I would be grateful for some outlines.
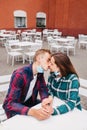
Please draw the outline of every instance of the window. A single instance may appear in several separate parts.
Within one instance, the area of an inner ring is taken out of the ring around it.
[[[27,23],[26,12],[21,10],[17,10],[15,11],[14,12],[14,24],[15,28],[23,28],[27,27]]]
[[[46,27],[46,14],[42,12],[38,12],[36,16],[36,27],[38,27],[42,28]]]

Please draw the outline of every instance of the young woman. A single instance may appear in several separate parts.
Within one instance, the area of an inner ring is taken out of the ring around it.
[[[64,101],[64,104],[60,105],[55,108],[53,108],[53,112],[52,115],[57,115],[66,113],[74,109],[75,107],[79,109],[80,111],[81,109],[80,99],[79,92],[79,88],[80,86],[78,74],[76,72],[68,56],[60,52],[58,53],[53,54],[51,58],[51,62],[49,68],[50,68],[50,72],[51,72],[49,77],[48,80],[47,86],[49,91],[49,95],[52,95],[48,97],[50,98],[48,98],[44,99],[42,103],[42,106],[48,109],[47,104],[52,104],[52,98],[54,98],[54,96]]]

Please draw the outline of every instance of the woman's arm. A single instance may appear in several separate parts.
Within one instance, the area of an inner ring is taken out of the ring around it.
[[[78,80],[72,80],[68,91],[68,96],[64,104],[61,105],[56,107],[55,109],[54,107],[54,111],[52,115],[54,115],[63,114],[68,112],[74,109],[77,101],[78,99],[79,88],[79,84]]]

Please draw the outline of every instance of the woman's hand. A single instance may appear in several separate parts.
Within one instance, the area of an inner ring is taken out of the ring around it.
[[[31,116],[32,116],[39,120],[44,120],[49,118],[51,114],[50,115],[50,111],[49,113],[45,108],[36,109],[32,108],[30,108],[28,112],[28,115]]]
[[[48,96],[50,97],[43,99],[42,103],[42,107],[44,107],[46,105],[52,105],[53,101],[53,100],[52,96]]]

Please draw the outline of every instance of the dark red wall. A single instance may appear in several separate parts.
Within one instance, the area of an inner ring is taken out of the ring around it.
[[[41,12],[45,12],[47,15],[47,28],[57,28],[64,33],[62,34],[65,35],[73,35],[77,36],[80,32],[81,33],[87,34],[87,1],[85,0],[14,0],[16,1],[8,0],[0,0],[0,29],[3,28],[8,28],[6,29],[14,28],[14,19],[13,14],[14,10],[23,10],[27,12],[27,22],[28,28],[36,28],[36,13],[40,11]]]

